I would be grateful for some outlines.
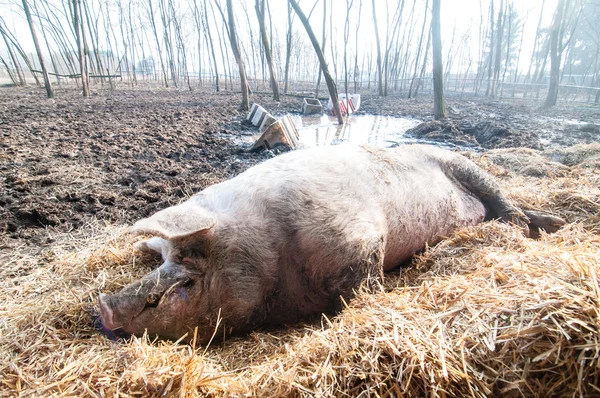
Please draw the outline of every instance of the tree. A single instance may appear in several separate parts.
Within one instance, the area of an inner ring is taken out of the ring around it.
[[[504,6],[504,0],[501,0],[500,6],[498,12],[498,17],[496,25],[497,29],[496,34],[495,46],[496,44],[494,60],[493,80],[491,86],[490,96],[494,98],[496,97],[501,66],[501,55],[503,38],[504,28],[504,17],[505,13]]]
[[[242,59],[239,47],[238,39],[236,33],[234,17],[232,4],[232,0],[227,0],[227,11],[229,22],[229,33],[232,50],[238,66],[241,83],[242,99],[240,109],[243,111],[248,111],[249,107],[249,101],[248,84],[243,60]]]
[[[148,10],[149,17],[151,24],[153,33],[156,43],[158,54],[159,59],[161,64],[161,69],[165,86],[165,87],[169,87],[167,75],[165,66],[163,58],[159,39],[155,21],[154,12],[152,4],[152,0],[148,0],[149,9]]]
[[[446,118],[444,98],[443,75],[442,50],[441,39],[440,10],[440,0],[433,0],[432,5],[432,34],[433,66],[434,105],[434,116],[436,120]]]
[[[383,89],[383,77],[381,49],[380,42],[378,25],[377,21],[375,4],[375,0],[372,0],[372,6],[373,20],[375,32],[375,36],[377,53],[377,63],[378,85],[378,93],[381,97],[384,94]]]
[[[87,69],[86,55],[84,50],[83,37],[83,24],[81,18],[81,0],[72,0],[73,8],[73,23],[76,34],[79,61],[82,84],[82,92],[84,97],[88,97],[90,94],[88,70]]]
[[[48,98],[54,98],[54,93],[50,81],[48,73],[46,66],[38,40],[36,32],[31,16],[27,0],[22,0],[24,10],[29,26],[34,44],[42,70],[45,86]]]
[[[292,43],[292,33],[293,15],[291,6],[288,2],[287,7],[287,20],[286,43],[286,54],[285,58],[284,81],[284,93],[287,94],[289,87],[289,74],[291,57]]]
[[[273,93],[273,97],[275,101],[280,101],[279,87],[274,68],[270,45],[265,26],[265,0],[255,0],[255,8],[259,24],[261,39],[263,45],[268,66],[270,75],[270,83]]]
[[[560,68],[562,60],[562,55],[565,49],[571,42],[578,24],[578,20],[582,10],[582,6],[573,6],[570,0],[559,0],[550,31],[550,60],[551,64],[550,81],[548,92],[544,105],[546,107],[550,107],[556,105],[559,90]],[[565,38],[566,29],[570,29],[569,35]]]
[[[419,40],[419,44],[418,44],[416,57],[414,63],[414,69],[413,76],[411,80],[408,96],[409,100],[412,96],[414,84],[417,78],[418,69],[420,56],[421,55],[423,38],[424,38],[427,16],[427,11],[429,2],[426,0],[425,7],[424,18],[421,33]],[[424,50],[427,51],[427,48]]]
[[[561,56],[559,52],[559,37],[563,22],[565,0],[559,0],[552,25],[550,35],[550,58],[551,64],[550,79],[550,83],[546,100],[544,105],[548,107],[556,105],[558,94],[558,90]]]
[[[305,28],[315,51],[319,60],[321,69],[328,88],[334,111],[338,119],[339,125],[344,123],[341,113],[339,103],[339,99],[335,82],[330,73],[322,51],[307,18],[304,14],[295,0],[288,0]]]

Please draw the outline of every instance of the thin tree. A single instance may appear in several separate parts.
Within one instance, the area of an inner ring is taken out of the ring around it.
[[[414,70],[407,98],[411,99],[413,91],[413,87],[417,78],[418,69],[420,56],[422,51],[422,43],[424,38],[427,16],[428,4],[430,3],[426,0],[425,7],[424,18],[421,33],[419,40],[419,43],[417,48],[417,52],[414,64]]]
[[[43,77],[46,90],[48,98],[54,98],[54,93],[50,81],[47,69],[38,40],[36,32],[31,16],[28,4],[26,0],[22,0],[24,10],[29,26],[34,44],[42,70]]]
[[[287,95],[289,87],[289,74],[291,58],[292,44],[292,33],[293,15],[291,6],[288,2],[287,7],[287,21],[286,44],[286,48],[284,78],[284,93]]]
[[[334,112],[338,119],[338,124],[343,124],[344,122],[340,109],[336,84],[330,73],[322,51],[312,29],[308,20],[295,0],[288,0],[295,11],[306,30],[317,56],[319,60],[321,69],[328,88],[331,100],[332,100]]]
[[[442,50],[441,39],[440,12],[440,0],[433,0],[432,5],[432,33],[433,65],[433,77],[434,99],[434,116],[436,120],[446,118],[444,97],[443,76]]]
[[[327,6],[328,0],[323,0],[323,11],[322,32],[322,36],[321,49],[325,48],[326,42],[326,32],[327,10]],[[321,69],[319,68],[315,93],[315,98],[318,98],[322,73]]]
[[[347,43],[349,42],[349,31],[350,27],[349,21],[350,11],[353,4],[353,0],[346,0],[346,15],[344,29],[344,42]],[[344,63],[344,81],[345,97],[347,101],[349,101],[348,82],[348,73],[347,50],[347,44],[344,47],[344,53],[343,57]]]
[[[18,78],[18,79],[13,79],[15,85],[24,86],[26,83],[25,77],[18,60],[13,50],[8,33],[0,24],[0,34],[1,34],[7,47],[9,54],[10,59],[13,65]],[[5,63],[8,72],[10,75],[10,70],[7,64]],[[5,22],[0,18],[0,23],[3,24]]]
[[[85,55],[83,41],[82,37],[83,33],[83,28],[81,18],[81,9],[80,5],[82,0],[73,0],[73,24],[75,29],[76,35],[78,54],[80,69],[82,85],[82,92],[84,97],[89,97],[90,93],[89,82],[89,78],[87,68],[87,64],[85,59]]]
[[[228,0],[226,1],[229,24],[229,33],[233,54],[238,65],[240,78],[241,82],[242,100],[240,108],[243,112],[249,110],[249,103],[248,84],[244,64],[241,55],[238,40],[236,33],[234,17],[232,4],[232,0]]]
[[[265,57],[268,65],[270,76],[270,82],[271,88],[273,92],[273,97],[275,101],[280,101],[279,87],[275,72],[268,35],[265,26],[265,0],[255,0],[255,8],[259,24],[261,39],[264,49]]]
[[[427,65],[428,61],[429,50],[431,46],[431,41],[432,31],[431,26],[429,30],[428,28],[428,37],[426,47],[425,45],[425,50],[423,62],[420,75],[418,79],[413,97],[415,98],[418,96],[419,90],[424,84],[425,79],[424,78]]]
[[[33,5],[35,12],[38,16],[39,21],[42,34],[50,59],[52,67],[55,73],[56,79],[59,87],[61,83],[59,74],[59,70],[56,63],[55,57],[53,54],[53,50],[50,45],[46,32],[44,25],[42,14],[38,8],[36,3],[34,0]],[[46,20],[50,20],[47,18],[46,16]]]
[[[550,61],[551,65],[550,76],[550,80],[547,97],[544,103],[544,107],[550,107],[556,105],[558,96],[561,58],[564,48],[562,38],[564,31],[566,22],[564,17],[566,9],[570,4],[569,0],[565,4],[565,0],[559,0],[554,17],[550,32]]]
[[[169,86],[166,68],[165,65],[161,49],[160,42],[156,25],[155,20],[153,7],[152,0],[148,0],[149,7],[148,12],[157,48],[158,55],[160,60],[161,69],[165,86],[168,88]]]
[[[376,14],[375,0],[372,0],[372,6],[373,20],[375,32],[375,36],[377,53],[377,63],[378,85],[378,95],[383,96],[384,92],[383,91],[383,77],[381,49],[380,43],[379,32]]]
[[[23,49],[18,42],[15,36],[8,29],[4,21],[0,15],[0,34],[2,34],[5,40],[8,40],[14,47],[25,63],[38,86],[41,86],[37,75],[34,71],[34,67],[29,58]],[[18,61],[15,57],[13,60],[15,65],[18,65]],[[25,82],[24,75],[23,76],[23,82]],[[8,45],[10,51],[10,45],[6,44]]]
[[[504,29],[505,13],[504,0],[501,0],[500,6],[498,12],[498,16],[496,26],[497,27],[496,40],[495,44],[496,44],[494,60],[494,65],[493,78],[490,95],[494,99],[497,95],[498,84],[500,71],[501,67],[501,54],[503,37]],[[507,44],[510,46],[510,43]]]

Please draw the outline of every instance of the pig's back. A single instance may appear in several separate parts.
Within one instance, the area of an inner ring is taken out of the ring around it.
[[[295,250],[312,253],[311,260],[333,261],[329,251],[340,250],[353,239],[359,240],[370,234],[381,234],[386,241],[384,269],[393,268],[424,247],[426,242],[433,242],[462,226],[476,224],[484,218],[485,210],[481,202],[445,173],[443,169],[445,162],[458,156],[451,152],[428,146],[412,145],[389,149],[349,146],[342,145],[290,152],[256,166],[227,182],[210,187],[218,191],[210,207],[239,220],[243,220],[276,235],[275,239],[295,239]]]

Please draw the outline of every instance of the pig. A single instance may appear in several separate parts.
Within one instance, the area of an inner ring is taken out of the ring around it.
[[[339,311],[341,299],[348,300],[361,284],[371,285],[381,280],[384,272],[396,268],[428,245],[434,244],[458,229],[493,218],[514,224],[526,234],[539,229],[553,232],[566,222],[560,218],[537,212],[519,210],[508,201],[490,176],[468,159],[456,153],[428,145],[407,145],[390,149],[344,145],[293,151],[273,158],[251,168],[232,179],[209,187],[180,204],[165,209],[135,223],[130,232],[151,237],[136,244],[137,249],[161,254],[163,262],[157,269],[112,295],[100,294],[98,301],[103,327],[137,335],[145,333],[169,339],[191,340],[196,328],[197,341],[207,343],[213,336],[287,324],[318,314]]]

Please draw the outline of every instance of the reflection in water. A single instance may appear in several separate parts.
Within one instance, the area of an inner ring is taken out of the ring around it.
[[[331,145],[347,142],[355,144],[369,144],[377,146],[390,146],[396,143],[409,142],[414,142],[414,140],[404,136],[404,132],[408,129],[417,125],[420,121],[413,119],[371,115],[351,115],[343,125],[338,125],[336,117],[322,116],[297,116],[292,116],[300,135],[300,142],[309,147]]]
[[[421,121],[414,119],[361,114],[350,116],[344,125],[338,125],[336,117],[310,115],[310,116],[293,115],[292,118],[299,132],[301,147],[310,147],[330,145],[334,145],[347,142],[358,145],[365,144],[382,147],[391,147],[399,144],[412,143],[432,144],[441,147],[465,150],[473,150],[473,147],[465,147],[449,142],[433,141],[406,136],[405,131],[417,125]],[[229,136],[233,139],[250,146],[261,136],[253,134],[242,136]]]

